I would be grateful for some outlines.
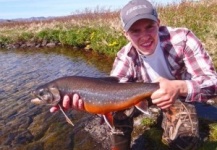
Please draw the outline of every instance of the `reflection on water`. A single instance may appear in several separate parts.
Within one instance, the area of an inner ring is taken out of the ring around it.
[[[93,76],[95,77],[100,76],[107,76],[111,68],[112,60],[105,57],[95,56],[89,52],[82,53],[81,51],[64,48],[56,48],[54,49],[45,49],[41,50],[37,49],[27,50],[1,50],[0,53],[0,126],[0,149],[47,149],[51,150],[60,149],[84,149],[102,149],[85,131],[73,132],[73,128],[67,124],[63,115],[59,112],[52,114],[49,111],[49,107],[45,106],[35,106],[29,102],[31,98],[30,91],[41,84],[62,76],[72,75]],[[68,114],[73,121],[86,117],[92,117],[84,113],[73,111],[68,112]],[[78,144],[84,136],[88,139],[85,143]]]

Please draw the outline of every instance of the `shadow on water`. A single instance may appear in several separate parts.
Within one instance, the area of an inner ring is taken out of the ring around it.
[[[0,120],[0,149],[3,150],[11,149],[22,150],[28,149],[35,150],[55,150],[59,149],[64,150],[72,149],[76,150],[80,149],[84,150],[93,149],[103,149],[100,143],[98,143],[83,129],[85,125],[94,116],[76,111],[72,111],[66,112],[75,123],[77,127],[75,133],[75,128],[66,123],[65,119],[61,113],[59,112],[52,114],[49,111],[49,107],[45,106],[36,106],[30,103],[31,96],[29,95],[30,91],[39,85],[59,77],[72,75],[91,76],[97,77],[98,76],[108,76],[113,60],[106,57],[97,55],[90,52],[82,52],[78,50],[74,50],[67,48],[55,48],[51,49],[6,50],[0,50]],[[86,118],[82,123],[81,118]]]

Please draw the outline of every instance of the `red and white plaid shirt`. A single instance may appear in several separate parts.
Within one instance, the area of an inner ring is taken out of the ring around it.
[[[185,28],[174,28],[162,26],[159,29],[160,46],[163,51],[169,69],[176,80],[185,80],[187,84],[188,88],[188,94],[185,101],[206,101],[209,97],[217,94],[217,74],[214,68],[211,58],[206,51],[196,36],[189,30]],[[120,82],[151,82],[150,77],[150,73],[147,73],[147,70],[144,65],[143,60],[134,47],[132,47],[131,43],[129,43],[121,49],[117,54],[115,61],[114,60],[113,68],[110,75],[118,77],[120,80]]]

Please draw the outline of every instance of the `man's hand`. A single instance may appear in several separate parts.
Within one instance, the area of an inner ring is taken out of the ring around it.
[[[159,108],[164,109],[168,108],[174,103],[178,96],[186,96],[188,91],[186,82],[181,80],[170,80],[163,78],[159,78],[158,83],[159,81],[160,88],[152,94],[151,99],[152,99],[152,103],[157,105]]]
[[[60,104],[64,110],[67,110],[71,108],[72,109],[80,110],[84,110],[84,106],[82,98],[81,100],[78,94],[73,94],[72,98],[71,98],[67,95],[64,96],[62,102],[62,104]],[[53,112],[51,113],[58,111],[59,109],[59,107],[57,106],[52,107],[50,108],[50,112]]]

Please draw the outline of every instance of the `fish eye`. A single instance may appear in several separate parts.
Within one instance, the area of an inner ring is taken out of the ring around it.
[[[38,93],[38,94],[40,97],[44,95],[45,93],[44,89],[40,89]]]

